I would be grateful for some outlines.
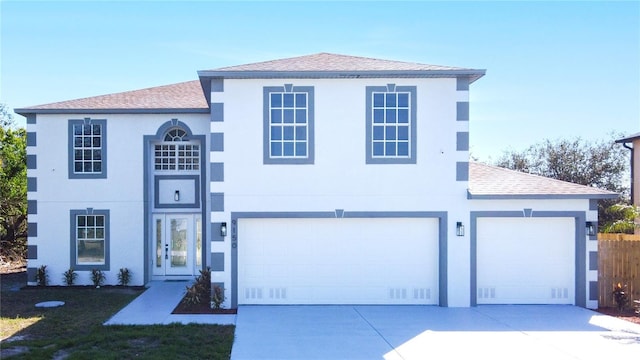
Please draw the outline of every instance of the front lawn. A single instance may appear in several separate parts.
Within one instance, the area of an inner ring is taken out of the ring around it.
[[[72,359],[127,359],[131,358],[150,359],[229,359],[233,340],[234,326],[200,325],[108,326],[101,325],[114,314],[141,293],[140,289],[116,288],[32,288],[19,290],[15,287],[7,286],[6,282],[11,281],[9,275],[2,275],[2,288],[0,299],[0,334],[2,354],[0,358],[4,359],[12,353],[18,353],[10,358],[47,359],[57,358]],[[51,300],[65,301],[65,305],[57,308],[35,308],[36,303]]]

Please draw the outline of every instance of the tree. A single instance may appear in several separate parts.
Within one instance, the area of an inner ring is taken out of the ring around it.
[[[636,207],[632,205],[618,203],[606,209],[606,212],[611,214],[616,220],[605,224],[600,231],[604,233],[623,233],[634,234],[635,229],[639,226],[635,222],[636,219],[640,217],[640,207]]]
[[[606,210],[616,203],[628,204],[629,200],[630,190],[624,180],[629,171],[628,151],[621,146],[615,143],[615,139],[623,136],[612,134],[610,139],[595,141],[586,141],[579,138],[552,141],[548,139],[533,145],[523,151],[505,151],[495,164],[498,166],[578,184],[609,190],[620,194],[619,199],[600,200],[598,204],[599,221],[605,226],[619,220],[620,213]]]
[[[26,147],[26,130],[22,128],[15,128],[12,116],[5,104],[0,104],[0,262],[22,261],[26,256],[27,222]]]

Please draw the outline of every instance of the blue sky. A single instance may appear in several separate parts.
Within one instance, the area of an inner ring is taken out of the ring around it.
[[[196,79],[196,71],[246,63],[324,52],[433,64],[486,69],[487,74],[471,86],[471,154],[483,160],[496,159],[505,149],[519,150],[543,140],[564,138],[607,139],[612,132],[628,134],[640,132],[640,1],[610,2],[498,2],[470,1],[439,2],[429,1],[391,2],[370,1],[328,2],[291,1],[283,2],[212,1],[170,2],[166,1],[110,2],[82,1],[4,1],[0,2],[1,24],[0,102],[14,108],[168,84]],[[25,119],[16,116],[21,125]]]

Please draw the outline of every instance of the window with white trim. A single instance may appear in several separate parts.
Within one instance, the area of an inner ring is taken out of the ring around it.
[[[290,84],[283,87],[264,87],[264,135],[265,139],[264,162],[275,164],[313,163],[314,159],[313,126],[313,87],[295,87]]]
[[[366,87],[367,105],[367,163],[416,163],[416,140],[415,125],[416,111],[415,106],[416,86],[397,86],[390,84],[386,86],[372,86]]]
[[[85,210],[71,210],[72,247],[71,260],[72,258],[71,268],[83,270],[97,268],[103,270],[108,270],[109,252],[109,210],[99,210],[87,209]]]
[[[179,128],[173,128],[166,133],[163,143],[154,144],[154,170],[161,170],[173,171],[182,170],[200,170],[200,144],[194,142],[186,141],[187,132]]]

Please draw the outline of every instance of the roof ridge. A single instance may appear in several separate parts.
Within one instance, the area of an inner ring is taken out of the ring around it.
[[[325,71],[383,71],[387,70],[442,71],[477,71],[476,69],[405,61],[376,58],[368,56],[362,56],[341,54],[328,52],[320,52],[311,54],[295,56],[279,59],[275,59],[221,67],[208,70],[203,70],[203,72],[252,71],[289,71],[293,70],[298,71],[320,72]]]

